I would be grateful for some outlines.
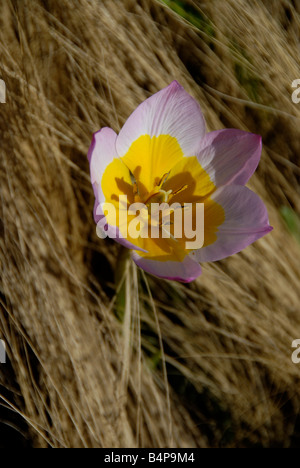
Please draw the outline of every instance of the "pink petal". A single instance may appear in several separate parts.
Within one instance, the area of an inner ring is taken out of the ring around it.
[[[218,229],[217,236],[217,240],[212,244],[202,248],[196,251],[191,254],[195,261],[202,262],[214,261],[219,260],[239,252],[257,240],[265,235],[273,229],[269,224],[268,216],[266,208],[261,199],[253,192],[246,187],[242,186],[225,186],[217,190],[211,197],[216,202],[222,206],[225,212],[225,221]],[[213,205],[210,206],[206,209],[213,209]]]
[[[133,142],[139,137],[146,134],[151,136],[168,135],[176,138],[184,154],[188,156],[194,156],[200,143],[200,139],[205,135],[205,123],[203,115],[198,104],[184,89],[177,81],[173,81],[170,85],[155,94],[139,105],[135,111],[130,116],[121,130],[116,142],[117,152],[121,158],[125,155]]]
[[[96,213],[99,204],[105,201],[101,186],[101,180],[106,168],[117,156],[116,147],[115,147],[117,135],[111,128],[105,127],[93,135],[93,139],[88,152],[88,158],[90,165],[90,174],[96,200],[94,210],[94,218],[96,223],[98,223],[102,216]]]
[[[113,160],[113,159],[118,157],[116,149],[116,143],[117,135],[111,128],[105,127],[93,135],[93,139],[90,147],[88,153],[88,159],[90,164],[90,168],[92,184],[96,183],[100,184],[104,172],[106,168]]]
[[[165,261],[165,262],[154,260],[148,258],[142,257],[135,252],[132,252],[132,257],[135,263],[141,268],[147,272],[157,277],[187,283],[191,282],[201,275],[202,271],[200,265],[189,257],[188,254],[182,262],[170,261]]]
[[[197,155],[199,162],[209,175],[211,179],[217,187],[230,184],[241,185],[245,185],[253,174],[257,167],[260,159],[262,147],[261,136],[236,129],[224,129],[206,134],[202,140]]]
[[[129,249],[144,250],[131,243],[126,239],[122,235],[117,227],[108,225],[105,221],[101,206],[105,199],[102,189],[101,184],[102,177],[107,167],[113,160],[113,159],[118,157],[117,155],[115,146],[117,135],[112,129],[106,127],[94,134],[93,139],[88,154],[88,158],[90,166],[91,179],[95,195],[94,218],[97,225],[100,221],[102,228],[104,228],[107,236]]]

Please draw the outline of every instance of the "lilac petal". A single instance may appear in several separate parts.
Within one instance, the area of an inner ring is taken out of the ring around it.
[[[225,214],[225,221],[218,229],[217,236],[217,240],[212,244],[202,248],[196,251],[191,254],[194,259],[199,262],[217,261],[241,251],[249,245],[265,235],[273,229],[269,224],[267,209],[261,199],[256,194],[246,187],[242,186],[227,186],[219,188],[210,198],[223,207]],[[214,210],[214,204],[208,206],[204,208]],[[209,216],[213,216],[212,212]]]
[[[201,139],[205,134],[205,120],[198,104],[184,89],[177,81],[173,81],[170,85],[155,94],[139,105],[135,111],[130,116],[121,130],[116,143],[117,152],[121,158],[127,153],[132,143],[142,135],[150,135],[150,137],[162,135],[169,135],[176,138],[184,154],[188,156],[195,155]]]
[[[120,232],[119,228],[115,226],[111,226],[107,224],[101,206],[101,204],[105,202],[105,198],[102,190],[101,183],[102,177],[108,165],[116,158],[118,158],[115,147],[117,135],[112,129],[106,127],[94,134],[93,139],[88,154],[88,158],[90,166],[91,179],[95,195],[94,216],[96,224],[102,227],[108,236],[127,248],[144,251],[124,238]]]
[[[262,144],[261,136],[236,129],[225,129],[208,133],[201,141],[200,147],[197,153],[198,160],[201,165],[210,176],[211,179],[217,187],[231,184],[240,185],[245,185],[253,174],[257,167],[261,156]]]
[[[90,147],[88,153],[88,159],[90,164],[90,168],[92,184],[96,183],[100,184],[104,172],[106,168],[113,160],[113,159],[118,157],[116,149],[116,143],[117,135],[111,128],[105,127],[93,135],[93,139]]]
[[[105,201],[101,185],[102,177],[107,167],[113,160],[113,159],[118,157],[115,146],[117,135],[113,130],[107,127],[104,127],[93,135],[93,139],[88,152],[88,158],[90,165],[90,174],[96,200],[94,208],[94,219],[97,224],[100,220],[102,215],[96,214],[99,204]]]
[[[180,262],[174,261],[161,261],[153,260],[148,257],[142,257],[135,252],[132,252],[132,257],[135,263],[141,268],[145,271],[153,275],[158,277],[185,283],[189,283],[193,281],[201,275],[202,271],[200,265],[187,255],[184,260]]]

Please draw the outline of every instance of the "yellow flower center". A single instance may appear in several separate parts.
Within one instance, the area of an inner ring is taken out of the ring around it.
[[[115,221],[122,234],[127,238],[127,226],[122,225],[119,209],[120,195],[127,195],[128,205],[127,209],[134,203],[143,203],[149,211],[142,216],[149,217],[154,203],[166,203],[170,205],[177,203],[183,207],[185,203],[191,203],[194,211],[197,203],[204,203],[204,247],[215,242],[218,226],[224,222],[225,217],[223,208],[211,199],[211,194],[217,189],[208,174],[202,167],[195,156],[185,157],[176,138],[166,135],[161,135],[157,137],[151,137],[147,135],[143,135],[134,142],[124,156],[118,159],[114,159],[107,167],[102,177],[101,186],[107,203],[113,203],[117,212],[117,217],[116,221],[107,217],[107,222],[113,225]],[[162,238],[152,239],[150,233],[148,238],[128,239],[132,243],[147,251],[149,253],[138,253],[155,260],[165,261],[176,260],[182,261],[188,253],[185,247],[186,240],[184,236],[180,239],[174,239],[172,225],[174,213],[171,212],[170,232],[171,236],[169,239]],[[135,216],[128,214],[128,225]]]

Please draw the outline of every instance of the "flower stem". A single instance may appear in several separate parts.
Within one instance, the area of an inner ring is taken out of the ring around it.
[[[121,246],[117,260],[116,265],[115,276],[116,298],[116,305],[115,312],[116,310],[116,315],[121,322],[123,322],[125,310],[126,298],[126,280],[130,272],[130,263],[131,259],[130,254],[130,250],[122,246]]]

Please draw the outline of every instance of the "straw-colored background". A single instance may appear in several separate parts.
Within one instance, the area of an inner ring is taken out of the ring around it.
[[[182,1],[130,0],[6,0],[0,2],[0,76],[7,84],[7,104],[0,104],[0,337],[6,341],[10,364],[0,365],[0,446],[69,447],[251,447],[298,446],[300,438],[300,366],[291,362],[291,342],[300,337],[299,214],[300,104],[293,104],[291,82],[300,77],[299,50],[300,7],[298,0],[238,0]],[[112,242],[97,239],[92,215],[93,197],[86,156],[93,132],[107,125],[118,131],[131,112],[145,98],[177,79],[201,104],[210,131],[230,126],[262,134],[264,145],[261,163],[250,185],[266,202],[274,231],[239,254],[215,264],[204,264],[202,277],[189,287],[144,276],[131,265],[126,282],[127,304],[123,320],[116,314],[124,297],[124,290],[115,298],[115,276],[119,247]]]

